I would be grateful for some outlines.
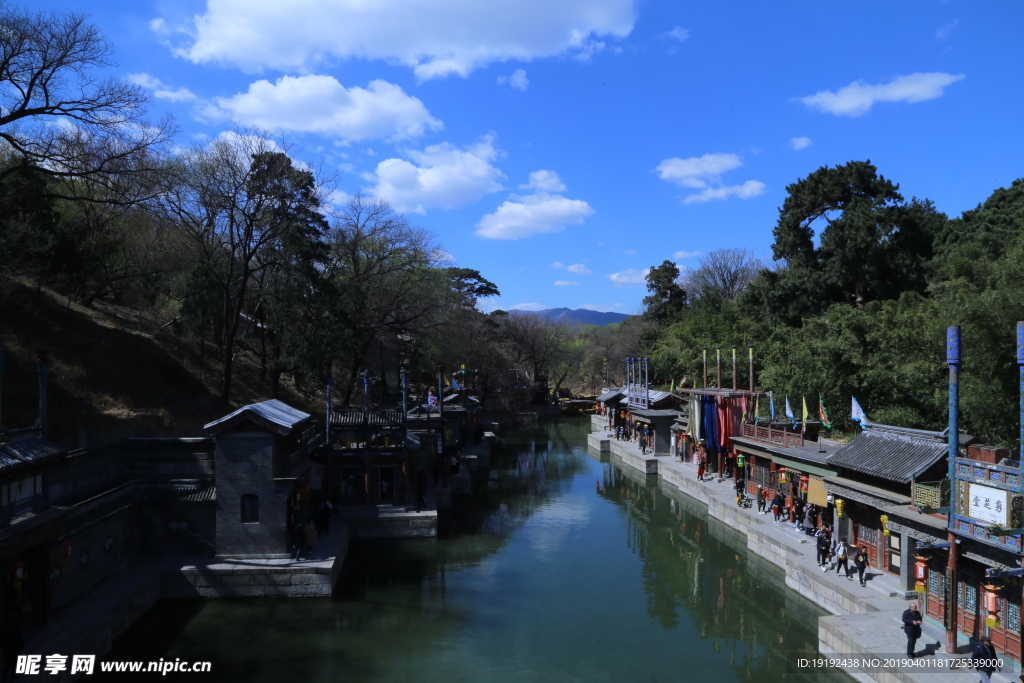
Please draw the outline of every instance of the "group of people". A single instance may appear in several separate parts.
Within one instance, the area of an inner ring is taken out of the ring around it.
[[[979,683],[990,683],[992,674],[1000,668],[1000,657],[993,644],[991,637],[986,635],[980,638],[973,650],[971,660],[975,669],[980,675]],[[906,654],[909,659],[917,658],[916,644],[922,633],[923,618],[916,602],[912,602],[902,615],[903,629],[907,639]],[[1024,683],[1024,674],[1018,679]]]
[[[645,454],[650,447],[651,441],[651,429],[646,427],[642,428],[635,426],[625,426],[619,425],[615,431],[615,439],[621,441],[637,441],[641,449],[642,454]]]

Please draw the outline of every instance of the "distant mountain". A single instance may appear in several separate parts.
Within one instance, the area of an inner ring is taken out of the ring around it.
[[[554,322],[590,324],[601,326],[622,322],[631,316],[622,313],[594,311],[587,309],[580,309],[556,308],[537,311],[514,310],[509,313],[516,315],[532,315],[542,317]]]

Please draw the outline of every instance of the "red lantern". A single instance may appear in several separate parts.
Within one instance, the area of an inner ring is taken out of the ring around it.
[[[807,493],[809,484],[809,477],[805,475],[805,476],[801,477],[800,482],[800,491],[803,493]]]
[[[65,538],[61,543],[60,552],[60,557],[62,565],[67,565],[69,562],[71,557],[72,549],[71,543],[69,539]]]
[[[915,563],[915,591],[919,593],[927,593],[927,586],[929,574],[928,558],[923,556],[917,556]]]
[[[789,483],[789,473],[784,469],[779,469],[779,481],[781,484],[785,484]]]
[[[998,593],[999,587],[994,585],[985,585],[984,608],[987,613],[985,620],[986,625],[992,628],[1000,628],[999,607],[999,603],[1000,597]]]
[[[13,589],[19,592],[22,588],[25,575],[24,563],[20,560],[14,562],[12,574]]]

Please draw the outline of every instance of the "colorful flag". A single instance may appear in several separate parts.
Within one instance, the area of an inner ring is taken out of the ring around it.
[[[787,417],[791,419],[792,422],[796,423],[795,415],[789,400],[788,395],[785,398],[785,413]]]
[[[668,393],[674,393],[675,386],[675,382],[673,378],[671,385],[670,386],[670,392]]]
[[[428,406],[432,407],[437,405],[438,401],[436,396],[433,391],[428,391]]]
[[[852,397],[851,419],[859,422],[863,429],[869,422],[869,421],[859,404],[856,398]]]
[[[807,407],[806,397],[802,395],[802,422],[805,427],[809,416],[808,405]]]
[[[819,393],[819,402],[818,406],[819,414],[819,418],[822,424],[826,429],[831,430],[832,428],[831,422],[827,411],[823,403],[822,395]]]
[[[773,392],[769,392],[769,398],[770,418],[771,422],[775,422],[776,418],[776,411],[774,401],[774,396]]]

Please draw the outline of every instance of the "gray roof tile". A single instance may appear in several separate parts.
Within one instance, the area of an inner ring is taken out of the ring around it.
[[[913,478],[926,470],[944,457],[948,449],[945,433],[900,428],[884,425],[869,425],[847,445],[827,458],[828,465],[901,483],[909,483]],[[965,435],[961,442],[971,439]]]

